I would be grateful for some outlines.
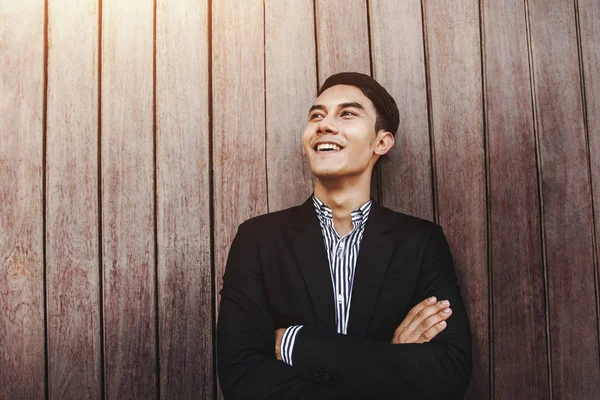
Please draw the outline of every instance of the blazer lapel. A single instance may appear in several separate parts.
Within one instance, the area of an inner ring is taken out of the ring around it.
[[[393,232],[393,215],[388,215],[385,209],[373,202],[363,236],[357,261],[353,288],[348,329],[348,334],[359,337],[364,337],[368,329],[386,271],[394,248]]]
[[[333,290],[329,265],[321,230],[311,197],[297,209],[295,218],[293,222],[293,228],[299,232],[293,240],[293,248],[313,303],[314,311],[318,326],[334,330],[336,329]]]

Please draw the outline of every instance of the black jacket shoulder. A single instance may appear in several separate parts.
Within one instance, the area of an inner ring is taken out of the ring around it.
[[[286,229],[292,226],[302,226],[308,222],[307,219],[313,219],[317,223],[317,217],[312,202],[312,198],[310,198],[302,204],[285,209],[253,217],[240,224],[238,231],[249,231],[259,236],[284,233]],[[398,235],[403,235],[407,234],[428,237],[437,232],[443,231],[439,225],[431,221],[387,208],[380,205],[374,201],[367,224],[383,224],[389,226],[395,230]]]

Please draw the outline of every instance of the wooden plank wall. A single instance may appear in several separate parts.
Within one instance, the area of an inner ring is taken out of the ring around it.
[[[39,0],[0,3],[0,112],[2,116],[0,127],[0,372],[0,399],[29,398],[43,398],[45,390],[46,353],[45,348],[46,315],[45,311],[44,184],[45,88],[45,15],[43,2]]]
[[[153,81],[154,59],[152,38],[154,14],[153,4],[146,0],[103,0],[102,4],[101,51],[100,151],[101,159],[101,234],[103,286],[104,388],[106,398],[150,399],[155,397],[158,389],[156,282],[156,259],[154,122],[154,88]]]
[[[544,271],[541,236],[536,157],[536,141],[533,116],[528,51],[526,11],[524,2],[499,2],[491,0],[484,2],[483,13],[485,39],[485,89],[486,107],[485,114],[488,149],[487,165],[489,184],[489,225],[491,261],[491,276],[494,358],[494,393],[520,393],[524,398],[549,399],[549,379],[545,307],[544,302]],[[515,339],[521,342],[521,351],[515,351]]]
[[[95,1],[83,1],[68,5],[61,1],[49,1],[48,6],[48,43],[48,58],[46,176],[46,197],[51,200],[46,202],[46,269],[48,364],[48,393],[50,398],[98,398],[101,390],[102,374],[101,365],[102,342],[99,334],[102,314],[100,309],[101,287],[99,269],[98,133],[99,67],[98,26],[99,8]]]
[[[159,372],[160,398],[182,399],[201,396],[211,399],[213,392],[212,311],[213,307],[211,261],[210,176],[209,98],[208,7],[207,1],[177,1],[161,0],[156,5],[156,177],[157,257]]]
[[[349,69],[370,74],[388,88],[399,104],[401,119],[395,147],[375,176],[374,195],[386,206],[441,223],[449,239],[473,328],[474,372],[467,399],[600,399],[600,251],[600,3],[595,0],[300,0],[296,1],[264,0],[0,0],[0,347],[0,399],[219,399],[213,344],[219,290],[228,249],[239,223],[255,215],[296,205],[311,194],[313,180],[300,148],[301,131],[319,85],[332,73]]]

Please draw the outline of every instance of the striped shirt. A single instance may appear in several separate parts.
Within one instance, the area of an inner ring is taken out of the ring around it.
[[[328,258],[334,296],[335,312],[337,332],[341,334],[347,334],[347,330],[349,318],[356,263],[365,227],[371,207],[372,200],[350,213],[353,224],[353,229],[341,238],[335,229],[332,214],[332,210],[315,196],[313,196],[313,202],[319,221]],[[292,365],[292,356],[295,339],[302,326],[298,325],[287,328],[281,342],[281,357],[285,363]]]

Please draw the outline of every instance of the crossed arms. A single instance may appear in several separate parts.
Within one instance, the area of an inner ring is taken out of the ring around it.
[[[375,341],[343,335],[316,327],[304,326],[297,335],[294,350],[292,367],[278,360],[274,351],[283,332],[273,319],[266,293],[257,240],[249,224],[242,224],[230,250],[223,286],[218,325],[218,353],[220,382],[226,399],[308,399],[331,398],[383,398],[448,399],[461,398],[469,382],[471,371],[470,333],[449,250],[441,228],[431,233],[421,265],[416,293],[422,301],[414,307],[386,342]],[[449,300],[449,305],[436,301],[429,303],[428,299],[433,296],[437,299]],[[444,313],[450,306],[453,312]]]

